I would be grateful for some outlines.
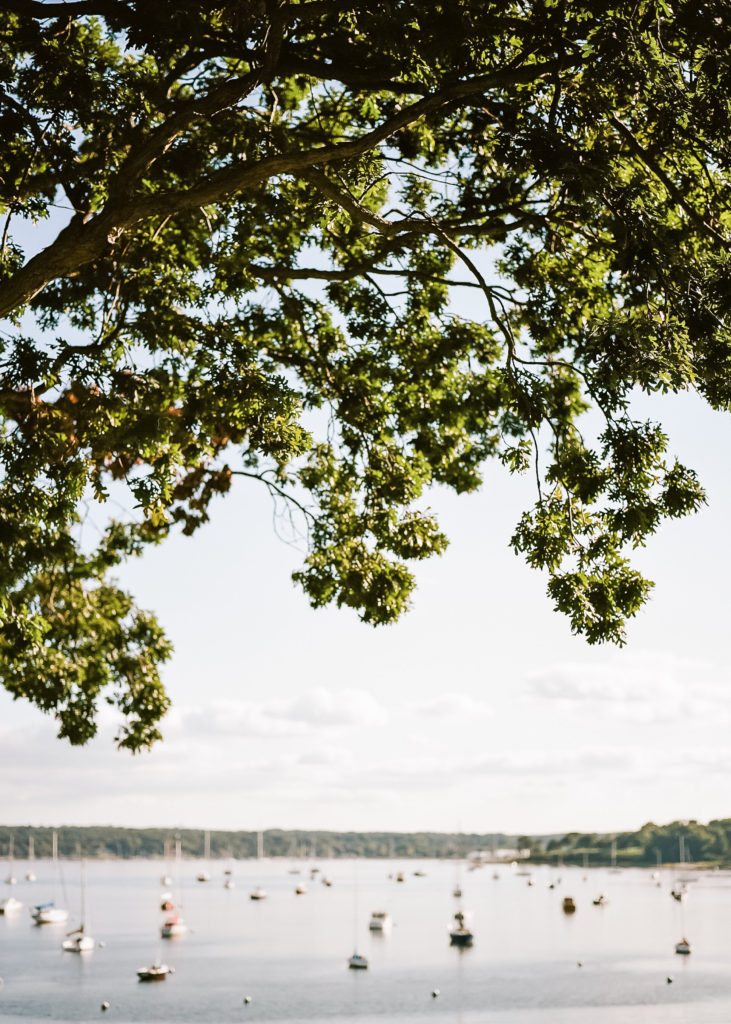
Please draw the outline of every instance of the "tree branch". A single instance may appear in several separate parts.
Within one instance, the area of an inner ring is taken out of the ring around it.
[[[299,152],[278,154],[250,164],[242,163],[223,169],[192,188],[181,192],[164,192],[108,202],[102,211],[89,219],[74,217],[53,243],[30,260],[0,287],[0,316],[6,316],[28,302],[54,279],[65,276],[97,258],[133,224],[156,215],[166,215],[212,204],[276,176],[305,171],[341,160],[358,157],[388,139],[401,129],[456,100],[480,94],[489,89],[537,80],[556,71],[556,62],[551,61],[495,73],[453,83],[442,90],[407,106],[376,128],[354,139]]]

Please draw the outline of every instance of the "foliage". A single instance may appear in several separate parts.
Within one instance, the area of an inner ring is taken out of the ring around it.
[[[651,587],[627,559],[666,519],[688,515],[705,500],[695,473],[669,457],[663,430],[632,415],[634,394],[696,389],[713,407],[727,409],[731,393],[728,311],[731,17],[725,4],[643,0],[635,4],[567,2],[289,0],[141,3],[137,0],[6,1],[0,14],[1,239],[0,454],[0,678],[10,690],[58,717],[62,734],[78,744],[93,734],[100,699],[122,712],[120,742],[134,750],[154,743],[167,702],[158,672],[170,649],[157,623],[113,582],[114,566],[177,530],[194,534],[238,476],[257,479],[292,510],[309,546],[298,580],[315,606],[333,603],[354,608],[369,624],[391,623],[408,607],[414,561],[443,551],[447,541],[423,501],[431,485],[474,491],[489,457],[536,477],[536,504],[520,520],[511,543],[530,563],[548,574],[550,599],[591,642],[618,641]],[[96,548],[80,535],[86,502],[133,504],[133,517],[109,524]],[[22,251],[29,221],[43,222],[54,240],[38,251]]]
[[[611,860],[612,843],[616,843],[616,862],[618,866],[644,865],[657,864],[658,857],[663,864],[680,862],[681,838],[683,842],[686,862],[709,862],[724,864],[731,862],[731,819],[712,820],[706,825],[693,821],[676,821],[662,827],[648,822],[639,831],[610,834],[593,834],[571,833],[561,837],[554,837],[545,844],[543,854],[538,855],[538,859],[564,860],[568,863],[582,863],[585,855],[589,864],[609,864]]]
[[[436,833],[338,832],[290,831],[271,829],[263,833],[264,850],[266,857],[348,857],[355,856],[388,858],[403,857],[463,857],[475,850],[514,847],[514,837],[503,834]],[[93,826],[87,827],[65,826],[57,831],[59,855],[63,857],[146,857],[151,858],[172,857],[176,837],[180,838],[182,856],[202,858],[204,851],[204,833],[200,830],[131,829]],[[29,838],[33,839],[34,854],[38,857],[51,857],[53,829],[27,826],[0,826],[0,857],[8,850],[12,838],[16,859],[27,855]],[[211,857],[216,858],[250,858],[257,856],[257,833],[249,831],[212,831],[210,835]]]

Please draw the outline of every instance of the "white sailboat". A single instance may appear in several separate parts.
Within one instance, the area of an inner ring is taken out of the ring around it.
[[[688,894],[688,889],[685,880],[677,875],[675,882],[671,890],[671,896],[676,902],[681,902],[687,898]],[[682,834],[679,838],[679,860],[681,871],[685,861],[685,840]]]
[[[210,833],[207,829],[204,834],[204,861],[207,866],[210,860]],[[209,882],[211,877],[209,872],[205,867],[197,875],[197,881],[204,883]]]
[[[22,909],[23,905],[21,901],[11,895],[0,901],[0,915],[5,916],[10,916]],[[8,859],[9,865],[9,873],[6,879],[6,884],[11,885],[16,885],[16,880],[13,874],[13,837],[11,836],[9,843]]]
[[[160,933],[162,938],[169,939],[181,937],[187,933],[188,929],[187,925],[181,915],[173,910],[165,919],[161,927]],[[180,898],[181,876],[181,841],[179,837],[176,837],[175,858],[176,872],[178,887],[178,905],[183,904]]]
[[[161,877],[160,881],[162,886],[167,889],[174,883],[170,873],[170,838],[165,836],[164,843],[164,852],[165,872]]]
[[[8,854],[8,874],[5,880],[5,884],[12,886],[17,885],[17,879],[14,874],[13,870],[14,860],[14,838],[11,834],[9,841]]]
[[[30,866],[34,861],[34,839],[32,835],[29,835],[28,842],[28,854],[27,858]],[[32,883],[36,881],[36,876],[31,865],[25,876],[25,880]]]
[[[69,917],[68,910],[62,907],[56,906],[55,901],[51,900],[43,903],[36,904],[31,911],[31,916],[37,925],[65,924]],[[56,875],[60,880],[63,889],[63,883],[58,855],[58,834],[55,829],[52,833],[52,860]]]
[[[615,874],[620,873],[621,869],[617,867],[617,848],[616,839],[617,838],[613,837],[611,843],[611,860],[610,873]]]
[[[67,952],[80,953],[91,952],[95,947],[95,940],[88,932],[88,919],[86,889],[86,866],[83,860],[80,867],[81,877],[81,903],[80,924],[78,928],[68,933],[62,944],[62,949]]]
[[[249,894],[250,900],[257,901],[263,900],[267,898],[267,892],[261,886],[257,885]]]

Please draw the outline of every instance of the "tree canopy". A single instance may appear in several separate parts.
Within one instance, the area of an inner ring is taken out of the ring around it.
[[[194,534],[238,476],[256,479],[289,509],[308,546],[297,580],[313,604],[350,606],[369,624],[391,623],[408,606],[413,580],[409,564],[444,550],[447,542],[426,503],[433,484],[472,492],[492,459],[535,478],[535,501],[516,525],[513,548],[547,575],[549,599],[590,642],[619,641],[651,588],[629,559],[665,519],[687,515],[705,500],[697,475],[671,457],[662,427],[633,415],[634,394],[695,389],[715,408],[727,409],[731,395],[728,274],[731,131],[731,12],[726,4],[649,0],[628,4],[582,0],[381,0],[241,0],[205,3],[176,0],[5,0],[0,18],[0,230],[0,339],[0,678],[6,689],[58,717],[61,735],[78,744],[94,735],[100,700],[122,712],[119,744],[136,751],[155,742],[168,701],[158,673],[171,648],[157,620],[114,582],[115,566],[176,531]],[[94,545],[80,532],[90,502],[109,505],[102,535]],[[41,221],[44,243],[33,248],[28,224]],[[118,502],[135,515],[114,518]]]

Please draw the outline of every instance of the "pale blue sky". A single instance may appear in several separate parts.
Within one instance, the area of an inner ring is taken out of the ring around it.
[[[375,630],[359,623],[350,611],[313,611],[288,579],[300,556],[273,535],[269,498],[253,483],[243,483],[216,508],[212,523],[191,540],[175,539],[124,571],[124,583],[160,615],[177,650],[164,675],[175,704],[162,747],[138,759],[112,751],[108,733],[85,750],[73,750],[53,739],[53,725],[34,711],[0,697],[0,742],[6,769],[0,777],[0,804],[6,821],[269,827],[547,830],[632,828],[645,820],[728,815],[730,675],[726,662],[731,494],[726,466],[731,420],[713,415],[693,398],[662,401],[676,451],[699,469],[710,492],[710,506],[692,520],[667,525],[638,560],[658,583],[650,605],[631,626],[626,649],[589,648],[548,605],[542,576],[526,568],[507,546],[512,524],[531,495],[529,481],[507,477],[499,466],[489,467],[484,491],[467,499],[435,493],[433,503],[453,542],[444,557],[421,566],[413,610],[397,626]]]
[[[430,500],[452,542],[445,556],[419,566],[414,608],[398,625],[373,630],[348,611],[312,610],[288,577],[302,556],[274,535],[271,501],[258,484],[243,480],[214,510],[212,522],[192,539],[176,538],[125,569],[121,577],[140,602],[158,612],[177,650],[163,675],[176,705],[165,726],[166,741],[151,754],[135,758],[113,750],[110,722],[90,748],[75,750],[55,739],[53,722],[0,693],[0,804],[3,820],[171,826],[517,830],[618,829],[678,817],[706,817],[731,815],[726,778],[730,767],[731,673],[727,665],[730,562],[731,483],[727,472],[731,417],[714,414],[695,397],[643,400],[638,411],[660,417],[671,435],[671,450],[698,469],[709,492],[709,506],[693,519],[667,525],[636,560],[658,584],[649,606],[630,627],[627,648],[588,647],[549,606],[544,579],[513,554],[507,544],[520,512],[534,501],[531,479],[511,478],[498,464],[488,466],[483,491],[467,498],[436,491]]]

